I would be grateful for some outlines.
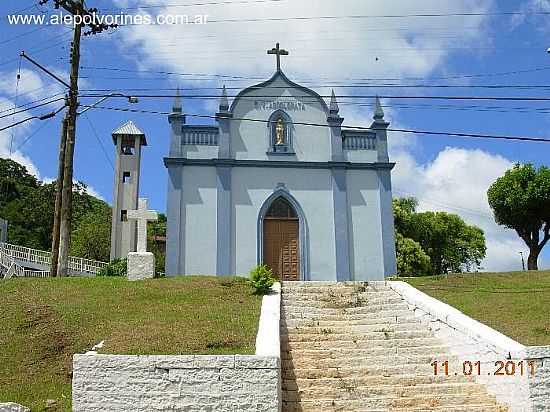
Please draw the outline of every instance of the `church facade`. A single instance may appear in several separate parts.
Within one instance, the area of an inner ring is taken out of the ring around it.
[[[278,47],[269,53],[277,55],[277,71],[269,80],[241,91],[230,104],[224,87],[214,125],[188,125],[180,98],[176,98],[169,120],[171,131],[169,155],[163,160],[168,171],[166,275],[247,275],[257,264],[266,264],[283,280],[315,280],[319,281],[380,280],[396,273],[396,261],[392,204],[391,171],[394,165],[388,160],[387,124],[378,98],[372,128],[356,130],[343,128],[338,103],[334,93],[328,105],[317,93],[288,79],[280,68]]]

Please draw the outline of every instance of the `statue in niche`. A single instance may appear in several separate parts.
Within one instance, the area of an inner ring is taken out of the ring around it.
[[[276,145],[285,145],[285,126],[284,122],[282,118],[279,118],[276,124]]]

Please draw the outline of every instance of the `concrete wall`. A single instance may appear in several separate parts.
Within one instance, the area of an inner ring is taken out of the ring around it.
[[[229,411],[272,412],[278,410],[279,376],[279,361],[276,357],[236,356],[135,356],[85,354],[73,356],[73,411],[99,411],[110,410],[134,412],[167,411]]]
[[[272,293],[263,299],[256,345],[256,355],[250,356],[236,355],[204,356],[149,356],[103,355],[92,352],[73,356],[73,411],[80,412],[113,410],[119,412],[181,411],[189,412],[200,411],[279,412],[281,408],[280,342],[279,331],[280,307],[280,284],[275,284]]]
[[[388,282],[389,286],[403,297],[418,318],[431,327],[435,334],[451,351],[454,357],[448,361],[461,368],[464,361],[481,362],[481,375],[475,377],[477,381],[486,385],[488,391],[496,396],[498,401],[509,406],[511,412],[550,411],[550,347],[527,347],[467,316],[458,310],[425,294],[404,282]],[[495,361],[510,361],[526,363],[531,360],[536,361],[535,375],[531,377],[527,369],[523,376],[519,373],[509,376],[493,375],[496,370]]]
[[[535,376],[529,379],[529,384],[530,398],[532,402],[532,410],[536,412],[549,411],[550,409],[550,346],[546,346],[544,347],[527,347],[526,352],[526,359],[532,360],[536,362],[536,371]]]

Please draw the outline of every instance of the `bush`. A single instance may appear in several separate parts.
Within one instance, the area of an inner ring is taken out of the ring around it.
[[[97,276],[108,277],[123,277],[127,276],[127,259],[123,259],[119,258],[114,260],[100,270]]]
[[[249,283],[253,288],[256,294],[260,295],[264,295],[268,293],[276,280],[271,269],[265,265],[259,265],[253,269],[250,273],[250,279]]]

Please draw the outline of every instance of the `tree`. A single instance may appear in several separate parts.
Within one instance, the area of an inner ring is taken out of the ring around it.
[[[106,205],[98,205],[93,209],[84,215],[80,220],[73,231],[71,239],[71,255],[99,261],[108,262],[110,257],[110,243],[111,221],[111,208]]]
[[[424,276],[431,273],[431,259],[424,251],[419,243],[396,232],[397,264],[397,271],[400,276],[408,276],[412,277],[419,276]]]
[[[167,218],[165,214],[159,212],[158,220],[154,221],[148,222],[148,250],[152,252],[155,256],[155,270],[157,274],[165,271],[165,264],[166,232]]]
[[[0,207],[19,197],[26,188],[38,188],[38,183],[35,177],[29,174],[24,166],[10,159],[0,159]]]
[[[44,184],[28,173],[25,167],[11,160],[5,159],[0,159],[0,217],[9,220],[8,238],[11,243],[27,247],[43,250],[49,250],[51,246],[51,239],[55,193],[55,182]],[[73,185],[73,226],[78,229],[82,220],[91,213],[99,213],[110,209],[108,204],[88,194],[85,183],[78,182]],[[110,221],[110,213],[101,215],[101,221],[96,221],[102,226],[107,216]],[[89,253],[77,248],[79,257],[87,257]],[[97,241],[109,245],[109,238],[102,237]],[[90,223],[88,229],[95,229]],[[84,232],[80,230],[79,235]]]
[[[529,248],[528,270],[538,270],[538,258],[541,252],[550,239],[550,169],[543,166],[537,170],[532,164],[521,165],[517,164],[512,169],[507,171],[504,176],[500,177],[488,190],[489,203],[493,211],[497,224],[502,225],[515,230]]]
[[[481,263],[486,254],[485,236],[482,230],[474,226],[467,225],[458,215],[441,212],[428,212],[420,213],[416,212],[417,202],[414,198],[394,199],[394,208],[398,270],[400,274],[412,275],[410,272],[436,275],[449,272],[460,272],[477,268]],[[428,256],[430,265],[426,273],[426,259],[424,255]]]

